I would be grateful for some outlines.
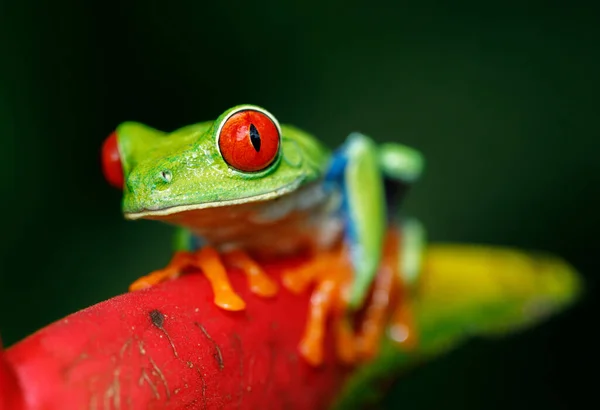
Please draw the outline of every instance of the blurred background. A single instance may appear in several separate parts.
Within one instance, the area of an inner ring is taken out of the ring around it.
[[[412,192],[407,208],[426,223],[432,240],[498,244],[554,252],[570,260],[588,281],[588,295],[576,308],[531,331],[499,342],[475,341],[399,381],[386,399],[386,408],[534,408],[555,409],[580,408],[588,399],[597,402],[596,387],[584,374],[586,368],[594,374],[600,364],[596,334],[598,303],[595,293],[598,274],[600,180],[598,103],[600,62],[598,11],[572,2],[561,6],[504,2],[502,7],[476,1],[450,6],[428,0],[412,7],[382,0],[365,1],[211,2],[106,1],[16,2],[0,1],[0,128],[2,233],[0,237],[0,330],[7,346],[60,317],[125,291],[130,281],[166,263],[170,255],[170,228],[151,222],[124,222],[120,214],[120,193],[105,184],[99,167],[99,149],[105,137],[123,120],[136,120],[166,130],[217,117],[225,108],[242,103],[258,103],[273,112],[282,122],[295,124],[335,146],[351,131],[360,130],[380,141],[400,141],[423,150],[428,162],[426,175]]]

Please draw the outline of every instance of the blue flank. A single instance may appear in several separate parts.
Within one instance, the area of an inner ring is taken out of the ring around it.
[[[350,246],[353,261],[356,259],[356,252],[358,244],[357,233],[350,214],[345,177],[345,170],[349,160],[345,143],[332,154],[332,158],[324,177],[324,185],[327,190],[338,188],[342,195],[342,202],[340,212],[344,221],[344,239]]]

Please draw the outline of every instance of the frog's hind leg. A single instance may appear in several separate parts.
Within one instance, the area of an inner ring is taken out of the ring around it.
[[[308,362],[316,366],[323,362],[323,347],[328,318],[333,319],[333,333],[338,359],[347,364],[371,360],[378,352],[379,346],[388,326],[391,339],[404,348],[411,349],[416,345],[417,335],[412,312],[412,290],[420,271],[421,254],[424,246],[424,234],[420,224],[414,220],[408,220],[400,224],[392,225],[386,232],[381,263],[364,304],[359,311],[349,310],[349,294],[353,281],[353,268],[348,256],[348,247],[343,246],[338,249],[322,254],[317,255],[313,261],[299,271],[291,272],[287,283],[296,287],[296,291],[303,291],[309,285],[315,284],[311,296],[306,327],[299,348],[302,355]],[[357,317],[359,319],[356,332],[354,323]]]
[[[391,322],[390,337],[404,348],[411,348],[416,342],[416,332],[412,316],[411,290],[420,270],[420,257],[423,247],[423,233],[419,223],[411,219],[401,224],[393,225],[386,232],[381,263],[368,296],[359,312],[349,309],[349,294],[354,278],[351,261],[348,257],[349,248],[343,245],[331,251],[316,254],[313,260],[307,264],[284,274],[284,285],[290,290],[297,293],[305,291],[309,286],[315,286],[312,291],[305,330],[299,346],[300,353],[310,364],[317,366],[323,362],[323,349],[328,319],[333,319],[333,332],[338,359],[345,363],[351,364],[359,361],[367,361],[376,355],[387,327]],[[360,319],[355,332],[354,320],[357,314]]]
[[[300,348],[304,356],[314,364],[320,363],[326,313],[332,313],[335,319],[335,327],[338,355],[345,361],[351,361],[355,356],[352,313],[361,308],[372,284],[380,262],[385,234],[386,217],[385,212],[385,196],[377,146],[371,138],[359,133],[353,133],[348,138],[345,144],[333,154],[323,180],[324,187],[341,193],[342,200],[339,212],[344,222],[343,246],[316,255],[316,259],[307,270],[300,270],[284,277],[284,284],[293,290],[302,290],[309,284],[315,284],[315,290],[311,298],[307,327]]]

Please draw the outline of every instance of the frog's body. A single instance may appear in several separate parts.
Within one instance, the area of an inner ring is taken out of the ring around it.
[[[160,217],[164,221],[180,226],[187,226],[188,232],[178,233],[180,239],[188,237],[187,242],[180,242],[180,246],[186,250],[195,250],[204,243],[215,247],[220,251],[238,248],[246,250],[252,255],[269,256],[284,256],[307,251],[316,252],[331,248],[342,237],[343,222],[339,212],[339,194],[325,190],[321,182],[313,182],[302,186],[289,193],[271,200],[238,204],[225,207],[217,207],[188,211]]]
[[[248,105],[235,107],[222,114],[216,121],[197,124],[166,134],[136,123],[123,123],[105,146],[105,171],[110,181],[124,188],[123,208],[126,218],[161,220],[183,228],[178,234],[178,252],[168,267],[136,282],[135,290],[178,275],[185,265],[194,265],[202,269],[214,286],[216,303],[229,311],[243,309],[244,305],[228,284],[222,265],[234,265],[245,270],[258,293],[266,297],[274,293],[275,286],[254,261],[255,257],[287,254],[308,251],[316,255],[336,255],[299,273],[294,283],[316,282],[316,293],[330,288],[318,284],[336,283],[335,292],[328,290],[330,298],[337,298],[352,310],[362,307],[382,258],[387,226],[396,223],[393,217],[406,189],[421,173],[422,158],[415,150],[396,144],[376,145],[370,138],[358,133],[352,134],[341,148],[332,153],[309,134],[290,126],[280,126],[273,116],[262,108]],[[351,263],[351,275],[333,278],[326,273],[340,271],[345,258]],[[420,230],[405,241],[413,254],[419,252]],[[308,340],[312,330],[324,326],[324,321],[311,326],[309,317]],[[312,361],[320,362],[317,354]]]

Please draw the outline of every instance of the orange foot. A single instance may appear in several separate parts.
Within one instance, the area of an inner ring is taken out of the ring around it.
[[[346,289],[351,282],[352,272],[347,254],[344,248],[341,247],[333,251],[315,255],[312,261],[296,269],[286,271],[283,276],[283,283],[291,292],[298,293],[305,291],[309,286],[314,285],[311,296],[306,327],[299,348],[300,353],[311,365],[318,366],[323,362],[323,349],[327,320],[332,313],[336,318],[335,325],[336,349],[339,357],[345,362],[353,362],[355,353],[352,327],[344,314],[347,303],[344,296]]]
[[[306,327],[299,348],[301,354],[311,365],[318,366],[323,362],[323,349],[327,320],[330,314],[334,317],[333,328],[338,359],[348,364],[371,359],[378,353],[380,343],[391,320],[390,338],[407,349],[416,346],[416,336],[408,292],[401,282],[399,258],[400,254],[400,238],[396,229],[390,229],[387,234],[381,266],[374,281],[372,292],[361,312],[361,320],[358,326],[359,332],[354,331],[354,319],[347,309],[348,305],[345,295],[352,282],[352,271],[347,253],[342,248],[332,252],[318,255],[309,264],[285,273],[283,277],[283,283],[290,291],[299,293],[305,290],[311,285],[315,285],[311,297]]]
[[[200,268],[209,281],[214,293],[214,303],[223,309],[231,311],[237,311],[245,309],[245,303],[233,289],[228,278],[225,266],[235,267],[241,270],[247,275],[251,291],[260,296],[267,297],[275,295],[277,291],[276,285],[252,259],[244,251],[236,250],[223,253],[222,259],[217,251],[212,247],[204,247],[196,252],[188,252],[182,251],[176,252],[168,266],[163,269],[155,271],[146,276],[140,278],[130,285],[129,290],[134,291],[151,287],[159,283],[177,278],[183,271],[189,268]]]

